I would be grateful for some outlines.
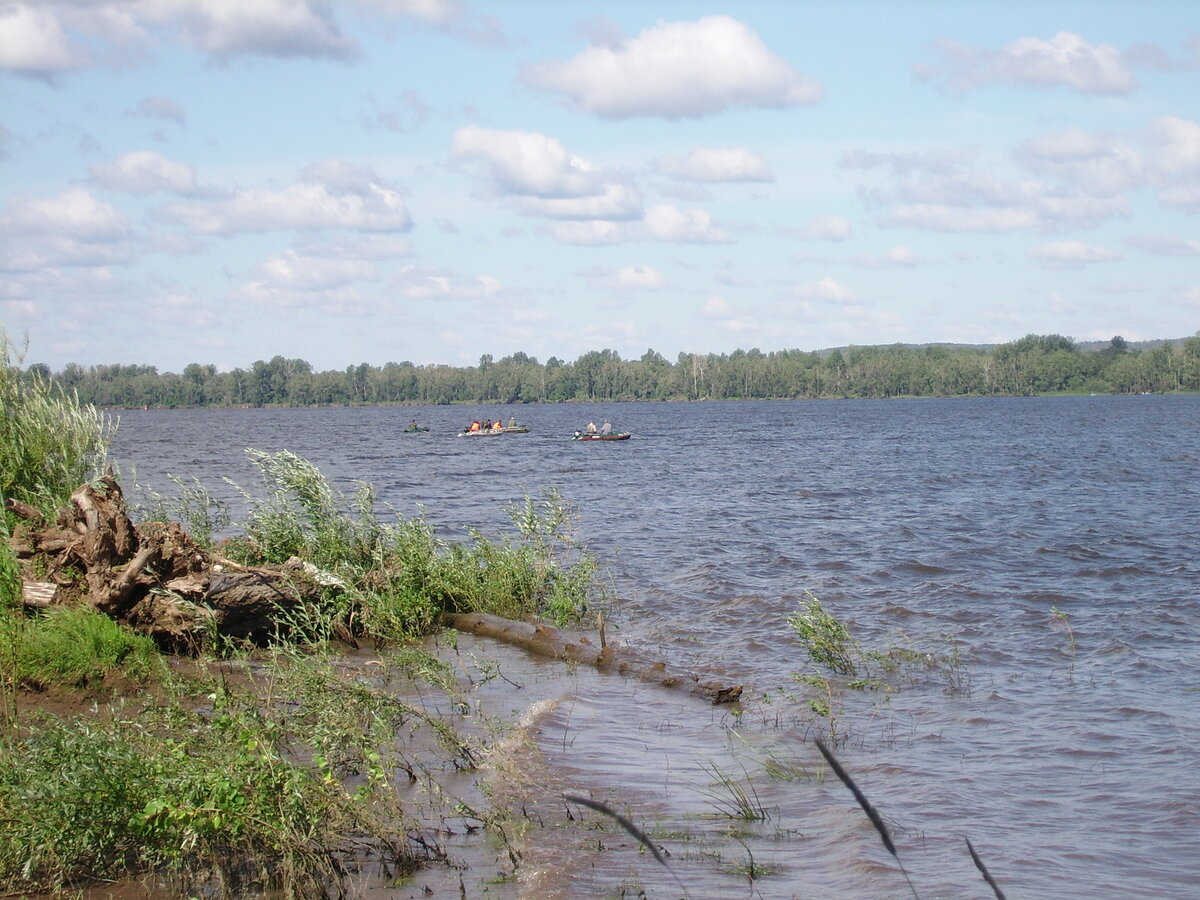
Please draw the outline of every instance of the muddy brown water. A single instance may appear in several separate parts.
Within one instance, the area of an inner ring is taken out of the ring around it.
[[[237,493],[220,479],[257,486],[244,449],[291,450],[316,462],[340,488],[365,479],[402,515],[423,512],[444,538],[504,529],[506,504],[553,486],[579,508],[579,534],[603,560],[616,598],[609,636],[655,650],[675,664],[746,684],[745,702],[733,709],[619,677],[547,663],[481,640],[471,648],[505,674],[482,687],[479,701],[529,725],[545,823],[526,859],[524,883],[485,876],[497,850],[465,839],[456,851],[474,878],[471,897],[638,897],[864,898],[913,896],[852,796],[820,764],[812,737],[834,738],[839,756],[892,830],[899,854],[921,898],[991,897],[963,844],[968,836],[1008,897],[1194,897],[1200,876],[1200,580],[1194,546],[1200,527],[1200,396],[470,407],[123,411],[112,455],[142,483],[169,494],[168,474],[199,481],[237,507]],[[832,720],[812,713],[813,690],[796,679],[814,670],[786,621],[809,591],[871,646],[901,645],[941,654],[956,645],[962,661],[951,678],[913,677],[893,692],[853,691],[835,697]],[[670,853],[670,873],[619,830],[580,835],[557,798],[562,790],[596,796],[628,815]],[[531,433],[483,440],[454,436],[472,417],[515,413]],[[626,442],[572,442],[576,427],[605,417],[634,436]],[[457,872],[429,872],[435,896],[459,896]],[[416,883],[398,888],[360,885],[372,897],[422,896]],[[402,433],[414,416],[430,433]],[[747,805],[763,818],[739,817]]]

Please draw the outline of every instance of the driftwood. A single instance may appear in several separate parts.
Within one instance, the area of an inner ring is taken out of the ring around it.
[[[472,613],[468,614],[448,614],[442,617],[442,623],[457,630],[504,641],[537,655],[594,666],[602,671],[616,672],[666,687],[682,689],[707,697],[714,704],[732,703],[740,698],[744,687],[700,679],[699,675],[669,670],[665,662],[654,660],[629,647],[598,646],[585,636],[568,636],[553,626],[522,622],[486,614]]]
[[[86,605],[154,639],[165,651],[194,652],[215,634],[261,643],[285,631],[288,613],[298,605],[318,599],[321,587],[298,560],[282,567],[249,569],[228,562],[198,547],[178,523],[147,523],[136,527],[128,517],[122,491],[114,476],[107,475],[77,489],[52,526],[36,527],[42,517],[12,509],[30,522],[13,535],[13,547],[20,559],[37,558],[47,573],[41,582],[26,581],[26,607],[41,608],[56,604]]]

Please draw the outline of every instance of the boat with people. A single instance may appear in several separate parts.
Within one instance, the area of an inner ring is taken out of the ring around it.
[[[405,433],[422,433],[430,431],[430,426],[424,425],[420,425],[413,419],[408,426],[402,431]]]
[[[506,426],[500,419],[493,422],[486,420],[474,420],[462,431],[457,436],[495,436],[509,434],[522,434],[529,433],[529,428],[523,425],[519,425],[514,418]]]
[[[580,431],[576,431],[571,439],[578,441],[598,441],[629,440],[633,435],[629,432],[624,432],[604,434],[598,433],[589,433]]]

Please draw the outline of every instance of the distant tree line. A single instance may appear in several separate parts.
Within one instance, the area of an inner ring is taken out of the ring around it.
[[[986,347],[954,345],[901,345],[852,347],[828,352],[737,350],[729,355],[680,353],[673,363],[651,349],[636,360],[623,360],[615,350],[589,351],[570,363],[551,356],[544,364],[522,352],[496,360],[485,354],[476,366],[420,365],[404,362],[317,372],[305,360],[277,357],[221,373],[212,365],[190,363],[178,374],[138,365],[69,365],[55,373],[42,363],[30,366],[25,372],[54,379],[84,402],[100,407],[415,404],[731,399],[1023,396],[1050,393],[1126,393],[1200,391],[1200,334],[1138,350],[1119,336],[1097,349],[1085,349],[1061,335],[1029,335],[1014,342]]]

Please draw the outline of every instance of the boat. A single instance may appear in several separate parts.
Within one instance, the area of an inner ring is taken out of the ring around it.
[[[507,434],[522,434],[529,433],[529,428],[521,425],[505,426],[499,429],[481,429],[473,431],[468,430],[460,432],[456,435],[460,437],[467,436],[501,436]]]
[[[402,431],[405,433],[422,433],[430,431],[430,426],[425,426],[412,423]]]
[[[628,440],[632,436],[630,432],[610,433],[611,434],[589,433],[576,431],[571,440],[584,441],[603,441]]]

